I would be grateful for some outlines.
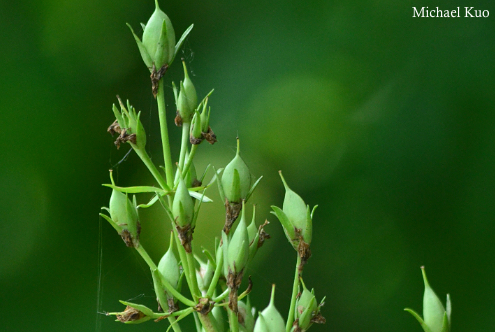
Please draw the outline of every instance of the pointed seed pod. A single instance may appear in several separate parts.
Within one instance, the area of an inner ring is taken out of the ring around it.
[[[229,243],[228,252],[228,266],[231,271],[236,273],[240,273],[248,263],[249,255],[249,241],[247,227],[245,217],[245,210],[243,207],[241,219]]]
[[[299,229],[304,240],[307,244],[311,244],[312,234],[312,223],[311,218],[309,212],[309,208],[298,194],[291,190],[287,184],[281,172],[279,172],[280,176],[282,180],[286,191],[283,204],[283,211],[286,215],[293,226],[295,228]]]
[[[119,226],[122,230],[120,234],[122,238],[128,247],[138,247],[139,245],[140,224],[136,208],[129,199],[126,194],[113,189],[109,204],[109,211],[112,221]],[[112,185],[114,184],[112,176],[110,172]]]
[[[236,155],[232,161],[225,167],[222,177],[221,181],[224,192],[224,195],[228,200],[230,202],[240,203],[242,199],[246,199],[248,194],[251,187],[251,175],[249,169],[245,163],[240,156],[239,139],[237,139],[237,151]]]
[[[181,227],[185,227],[191,225],[193,220],[194,210],[194,203],[191,197],[184,181],[182,178],[182,173],[179,176],[179,181],[173,202],[172,207],[172,213],[176,224]]]
[[[272,292],[270,302],[267,308],[266,308],[260,313],[257,321],[255,325],[254,332],[285,332],[285,325],[284,320],[281,315],[276,308],[274,304],[275,284],[272,287]]]
[[[421,267],[425,288],[423,300],[423,318],[413,310],[408,308],[403,309],[413,315],[421,325],[426,332],[450,332],[451,326],[451,307],[450,296],[447,294],[446,310],[442,303],[428,283],[424,267]]]
[[[155,64],[156,68],[160,68],[164,65],[170,63],[173,58],[175,50],[175,32],[169,17],[159,8],[158,1],[155,0],[155,10],[154,12],[148,21],[145,27],[142,38],[142,43],[153,63]]]
[[[169,283],[176,289],[178,285],[180,274],[179,265],[176,257],[173,251],[173,245],[174,237],[172,232],[171,234],[170,243],[167,252],[163,256],[160,261],[158,265],[158,270]],[[167,294],[167,298],[173,298],[172,294]]]
[[[425,324],[430,328],[431,332],[442,332],[444,325],[444,316],[446,315],[446,311],[442,303],[433,290],[430,286],[427,279],[424,267],[422,267],[422,272],[425,288],[423,300],[423,317]]]

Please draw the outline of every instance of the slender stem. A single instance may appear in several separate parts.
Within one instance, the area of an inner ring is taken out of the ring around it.
[[[196,272],[194,268],[194,265],[189,262],[189,257],[190,255],[193,260],[194,258],[192,254],[188,255],[186,252],[179,239],[177,229],[172,225],[174,232],[175,236],[175,240],[177,244],[177,247],[182,264],[188,286],[190,291],[193,296],[195,302],[201,295],[197,281],[196,276]]]
[[[209,315],[198,314],[200,320],[202,324],[202,325],[206,332],[216,332],[216,330],[211,321]]]
[[[190,167],[192,163],[196,152],[199,145],[197,144],[193,144],[191,148],[191,150],[187,161],[185,165],[182,170],[183,174],[186,174]]]
[[[139,157],[148,168],[151,173],[162,189],[166,191],[170,191],[170,188],[165,181],[165,180],[160,172],[152,161],[146,150],[142,149],[134,148],[134,150]]]
[[[216,302],[216,303],[221,301],[226,298],[229,294],[230,293],[230,289],[226,289],[223,293],[218,296],[219,297],[212,298],[212,301]]]
[[[168,317],[169,322],[171,325],[172,329],[176,332],[182,332],[181,328],[180,327],[178,322],[176,322],[177,318],[175,317]]]
[[[193,254],[191,253],[193,252],[189,253],[186,252],[187,261],[189,266],[189,268],[191,275],[191,281],[194,288],[190,289],[193,294],[193,296],[201,297],[201,292],[198,285],[196,273],[195,264],[195,259]]]
[[[229,308],[228,307],[229,323],[231,330],[231,332],[239,332],[238,320],[237,315],[234,311]]]
[[[158,108],[160,127],[161,132],[162,144],[164,159],[165,169],[167,184],[169,187],[173,187],[173,174],[172,163],[168,131],[166,115],[165,95],[164,90],[164,83],[162,79],[159,84],[157,96]]]
[[[216,287],[223,268],[223,254],[222,254],[218,256],[220,257],[216,263],[217,265],[206,295],[207,299],[212,297]],[[219,248],[219,250],[224,250],[221,248]]]
[[[296,299],[299,289],[299,281],[301,276],[299,273],[299,267],[301,263],[301,259],[298,253],[297,255],[297,260],[296,264],[294,280],[292,293],[290,306],[286,327],[286,332],[290,332],[292,328],[294,320],[295,309]]]

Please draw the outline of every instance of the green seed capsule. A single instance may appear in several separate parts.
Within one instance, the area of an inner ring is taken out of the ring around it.
[[[263,310],[259,315],[254,328],[254,332],[285,332],[285,324],[283,319],[281,315],[276,308],[274,304],[275,285],[273,285],[272,290],[271,299],[268,307]]]
[[[140,229],[138,215],[136,209],[127,196],[127,195],[114,189],[110,198],[109,209],[111,220],[122,228],[122,232],[120,234],[128,247],[139,247],[139,233]]]
[[[175,33],[171,22],[167,15],[159,8],[158,1],[155,0],[155,10],[146,25],[143,33],[142,42],[153,63],[155,64],[156,68],[160,68],[164,65],[170,63],[173,58],[175,50]]]
[[[224,171],[222,177],[221,181],[225,196],[228,200],[230,202],[240,203],[242,199],[246,199],[251,187],[251,175],[249,169],[245,163],[242,159],[239,154],[240,151],[239,146],[239,140],[237,140],[237,152],[235,158],[226,166]]]
[[[447,293],[446,310],[440,300],[430,286],[427,279],[424,267],[421,267],[425,286],[423,301],[423,318],[413,310],[408,308],[404,309],[412,314],[418,321],[426,332],[449,332],[451,328],[451,305],[449,296]]]
[[[424,321],[429,328],[430,328],[431,332],[442,332],[444,325],[444,316],[446,315],[446,311],[443,305],[438,297],[430,286],[427,279],[424,267],[422,267],[422,271],[425,288],[423,302],[423,315]]]
[[[172,234],[170,242],[169,248],[160,261],[158,265],[158,270],[169,283],[176,289],[177,289],[178,284],[180,276],[180,272],[178,262],[176,257],[173,251],[173,234]],[[173,298],[172,294],[167,294],[167,298]]]
[[[237,272],[238,273],[244,269],[247,264],[249,257],[249,241],[247,227],[245,219],[245,210],[243,207],[241,219],[228,245],[228,252],[227,261],[229,269],[233,272]]]
[[[185,183],[180,174],[179,176],[180,177],[172,206],[172,213],[175,221],[178,226],[183,227],[191,225],[193,220],[194,210],[194,204],[193,200],[190,195]]]

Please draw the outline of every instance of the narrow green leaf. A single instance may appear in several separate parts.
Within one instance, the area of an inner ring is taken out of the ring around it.
[[[124,187],[120,187],[110,184],[102,184],[102,185],[116,190],[120,192],[127,193],[143,193],[147,192],[154,193],[159,193],[163,195],[165,195],[169,193],[163,190],[163,189],[151,186],[144,186]]]
[[[425,332],[431,332],[431,331],[427,325],[426,325],[424,321],[414,310],[407,308],[403,309],[408,312],[416,318],[422,327]]]
[[[154,196],[153,197],[147,204],[141,204],[136,207],[138,208],[148,208],[154,205],[159,199],[159,195],[158,194]]]
[[[190,196],[191,196],[196,199],[202,202],[209,203],[213,202],[213,200],[208,197],[204,196],[204,193],[200,193],[192,191],[189,191]]]
[[[140,52],[142,58],[146,66],[151,70],[153,63],[150,56],[147,51],[145,47],[142,43],[138,36],[135,34],[130,24],[126,23],[126,24],[130,29],[134,37]]]
[[[174,55],[170,63],[171,64],[175,58],[180,48],[187,37],[189,33],[190,33],[194,26],[194,24],[191,24],[185,31],[179,40],[176,44],[175,47]]]
[[[248,200],[252,194],[263,177],[262,175],[252,186],[250,190],[247,195],[246,200]]]
[[[283,227],[285,233],[288,239],[292,244],[295,239],[295,234],[294,227],[286,215],[283,211],[283,210],[276,206],[272,206],[270,207],[274,210],[273,211],[272,213],[276,215]]]

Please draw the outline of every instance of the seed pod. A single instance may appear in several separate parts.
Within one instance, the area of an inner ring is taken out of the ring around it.
[[[280,175],[284,185],[286,191],[284,200],[283,205],[283,210],[286,215],[294,228],[299,229],[304,240],[308,245],[311,243],[312,237],[312,222],[311,217],[309,212],[309,208],[300,196],[289,188],[281,172],[280,171]]]
[[[447,295],[446,310],[440,300],[430,286],[427,279],[424,267],[421,267],[425,286],[423,301],[423,319],[413,310],[408,308],[404,309],[410,313],[416,318],[423,328],[425,332],[449,332],[451,328],[451,305],[449,293]]]
[[[225,168],[222,177],[221,182],[225,196],[229,202],[240,203],[242,199],[246,199],[251,188],[251,175],[249,169],[241,157],[240,158],[239,140],[237,140],[237,152],[234,158]]]
[[[159,8],[158,1],[155,0],[155,10],[145,26],[142,38],[142,42],[152,62],[155,64],[156,68],[160,68],[164,65],[170,63],[173,58],[175,50],[175,32],[169,17]]]
[[[247,228],[245,218],[244,208],[243,207],[241,219],[228,245],[228,252],[227,261],[228,267],[232,272],[239,273],[242,271],[247,264],[249,257],[249,241]]]
[[[275,284],[272,287],[272,292],[270,302],[267,308],[264,309],[259,315],[254,328],[254,332],[285,332],[285,324],[283,319],[281,315],[276,308],[274,302]]]
[[[427,279],[424,267],[422,267],[422,271],[425,288],[423,302],[423,316],[425,324],[430,328],[431,332],[443,332],[445,327],[444,324],[444,319],[447,313],[442,303],[433,290],[430,286]]]
[[[172,206],[172,212],[176,225],[182,227],[190,226],[193,220],[194,210],[194,205],[193,200],[191,197],[183,179],[179,174],[180,179],[177,188]]]
[[[177,289],[180,276],[180,272],[178,262],[176,257],[173,251],[173,244],[174,238],[172,232],[169,247],[167,251],[163,256],[160,261],[158,265],[158,271],[163,275],[164,279],[168,281],[173,288]],[[167,294],[167,298],[173,298],[172,294]]]
[[[117,224],[123,230],[119,233],[128,247],[139,247],[139,240],[140,226],[138,218],[137,210],[128,198],[126,194],[113,189],[109,205],[110,216],[113,222]]]

